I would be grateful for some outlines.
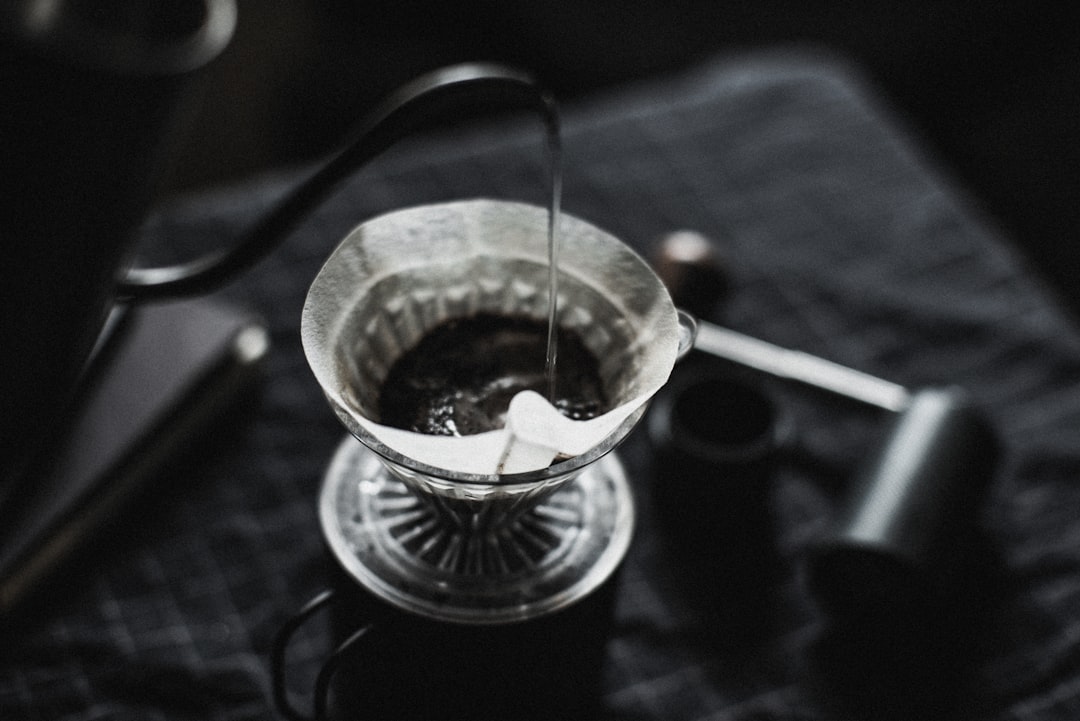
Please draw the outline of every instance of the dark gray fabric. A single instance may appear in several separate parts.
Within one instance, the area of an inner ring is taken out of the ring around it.
[[[726,59],[697,71],[565,109],[565,208],[644,249],[652,238],[674,228],[694,228],[727,243],[733,266],[733,294],[710,318],[784,346],[799,348],[913,387],[956,383],[968,388],[994,421],[1007,447],[986,503],[973,509],[1000,561],[983,597],[987,610],[964,666],[963,714],[986,719],[1070,719],[1080,716],[1080,482],[1080,335],[989,222],[925,155],[855,69],[826,55],[781,53]],[[544,158],[539,125],[524,120],[483,132],[405,144],[359,174],[270,257],[221,294],[265,316],[274,344],[258,414],[184,471],[183,483],[157,489],[140,514],[114,530],[120,541],[94,560],[90,583],[69,589],[58,613],[11,635],[0,671],[0,718],[9,719],[261,719],[273,716],[267,655],[275,631],[328,577],[313,504],[322,472],[343,432],[324,402],[299,349],[298,323],[306,287],[337,240],[364,217],[403,205],[476,195],[544,202]],[[726,642],[716,607],[703,613],[671,578],[680,561],[659,539],[649,511],[650,454],[639,429],[621,451],[642,505],[641,525],[620,580],[616,632],[609,645],[604,705],[616,719],[769,719],[841,717],[808,670],[809,651],[823,624],[803,585],[802,557],[833,519],[843,474],[873,449],[883,416],[815,395],[785,388],[780,392],[812,457],[841,476],[792,466],[776,472],[773,489],[775,567],[769,570],[766,621],[740,648]],[[289,175],[198,198],[154,219],[146,233],[178,252],[234,238],[291,180]],[[291,656],[297,674],[312,673],[325,650],[325,638],[315,632],[298,638]]]

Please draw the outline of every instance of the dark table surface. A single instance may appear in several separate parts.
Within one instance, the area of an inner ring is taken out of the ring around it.
[[[723,242],[732,264],[732,294],[708,314],[711,320],[915,387],[956,383],[967,388],[995,425],[1006,447],[984,499],[968,507],[996,563],[980,593],[982,611],[960,665],[958,718],[1076,718],[1080,713],[1080,408],[1080,334],[994,226],[938,168],[855,68],[836,58],[794,52],[729,58],[684,75],[565,108],[565,210],[605,228],[644,251],[656,236],[676,228],[695,229]],[[81,565],[83,571],[48,610],[8,633],[0,666],[0,717],[7,719],[265,719],[273,716],[268,654],[274,635],[289,616],[327,581],[329,568],[314,511],[322,472],[344,432],[323,400],[300,350],[298,323],[307,286],[334,245],[356,223],[381,211],[410,204],[480,196],[544,202],[544,154],[538,125],[524,121],[400,146],[352,179],[271,256],[219,295],[265,317],[273,344],[255,417],[235,421],[214,446],[166,477]],[[620,451],[642,506],[639,529],[619,581],[616,627],[608,648],[603,702],[612,719],[708,719],[841,718],[845,713],[811,668],[812,649],[824,623],[804,584],[804,555],[831,526],[848,472],[874,450],[883,415],[798,389],[781,388],[778,395],[794,419],[801,444],[817,463],[782,467],[771,480],[775,562],[769,571],[762,623],[731,644],[724,629],[748,626],[713,606],[697,606],[678,577],[681,557],[662,542],[650,511],[650,453],[639,428]],[[293,180],[287,173],[177,205],[150,222],[146,234],[181,252],[234,238]],[[317,667],[326,643],[315,631],[295,644],[291,660],[300,675]]]

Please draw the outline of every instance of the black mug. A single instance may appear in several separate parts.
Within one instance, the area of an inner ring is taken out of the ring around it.
[[[275,698],[279,712],[291,721],[320,721],[353,719],[425,720],[506,719],[516,721],[546,721],[550,719],[588,721],[600,715],[603,665],[614,616],[616,573],[587,595],[566,607],[520,621],[490,623],[446,621],[403,610],[375,598],[339,568],[332,589],[317,595],[284,625],[276,639],[272,657]],[[326,608],[331,619],[330,631],[335,647],[322,663],[312,685],[311,714],[299,709],[289,690],[286,654],[293,637],[318,611]]]
[[[682,366],[653,402],[647,421],[648,437],[655,457],[651,497],[660,538],[677,561],[665,570],[674,577],[680,594],[703,614],[702,623],[712,643],[731,650],[755,641],[770,621],[770,595],[779,565],[772,508],[773,476],[792,440],[793,428],[789,414],[760,380],[703,361]]]

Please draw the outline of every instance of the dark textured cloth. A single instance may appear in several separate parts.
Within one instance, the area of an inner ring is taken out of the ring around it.
[[[985,501],[970,508],[997,560],[983,591],[978,631],[963,660],[961,716],[991,719],[1071,719],[1080,716],[1080,350],[1080,335],[989,222],[933,162],[857,71],[827,55],[782,53],[729,58],[695,72],[565,108],[565,209],[642,248],[666,230],[691,227],[724,242],[732,267],[732,293],[711,319],[776,343],[808,351],[912,387],[953,383],[967,387],[998,429],[1006,448]],[[306,288],[338,239],[365,217],[404,205],[481,195],[544,203],[544,156],[539,124],[525,120],[457,137],[404,144],[359,173],[274,253],[221,294],[265,316],[274,342],[256,417],[238,423],[215,446],[151,493],[139,512],[112,530],[110,546],[82,563],[89,579],[64,590],[57,610],[9,635],[0,668],[0,719],[263,719],[273,717],[268,655],[274,633],[327,579],[329,570],[314,510],[321,474],[344,432],[323,400],[300,350],[298,324]],[[786,466],[773,475],[771,544],[776,550],[755,624],[714,604],[696,604],[712,577],[680,578],[681,556],[663,542],[651,516],[649,450],[639,429],[620,451],[641,503],[640,527],[619,581],[616,629],[608,650],[603,703],[613,719],[768,719],[844,717],[808,660],[823,623],[804,586],[803,556],[834,518],[845,475],[877,443],[883,415],[799,389],[780,391],[815,467]],[[180,252],[234,239],[292,180],[288,175],[199,198],[153,219],[146,234]],[[313,674],[326,650],[325,638],[315,629],[294,643],[290,660],[298,677]]]

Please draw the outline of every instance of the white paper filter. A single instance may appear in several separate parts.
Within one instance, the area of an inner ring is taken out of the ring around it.
[[[559,324],[576,332],[599,361],[601,379],[614,409],[594,419],[579,422],[564,417],[540,393],[522,392],[511,401],[504,429],[468,436],[433,436],[380,425],[377,414],[378,392],[393,362],[440,322],[483,312],[522,315],[546,321],[548,303],[547,210],[533,206],[499,201],[476,200],[400,210],[368,221],[350,233],[329,258],[312,285],[303,313],[301,335],[310,365],[340,420],[362,441],[368,435],[406,458],[453,472],[484,475],[521,473],[545,468],[557,458],[582,455],[606,440],[666,382],[677,357],[680,333],[677,314],[665,289],[646,263],[627,246],[601,230],[564,214],[560,226]]]

